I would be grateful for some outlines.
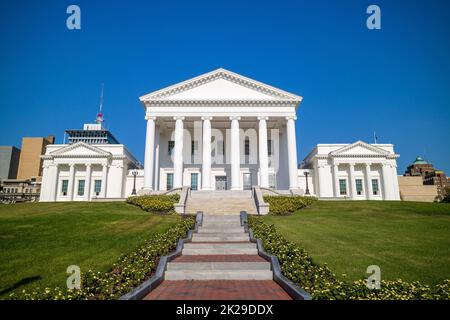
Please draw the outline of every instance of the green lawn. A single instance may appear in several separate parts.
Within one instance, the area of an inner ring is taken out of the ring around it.
[[[17,291],[34,286],[54,286],[65,287],[67,275],[66,268],[70,265],[78,265],[82,271],[89,269],[105,271],[117,260],[120,255],[129,252],[137,245],[145,240],[152,233],[165,230],[180,218],[176,216],[161,216],[149,214],[136,207],[120,202],[90,203],[69,202],[65,203],[31,203],[7,205],[0,205],[0,298],[7,299],[12,290]]]
[[[343,274],[347,275],[346,279],[352,280],[366,277],[366,268],[370,265],[378,265],[381,269],[381,278],[387,280],[400,279],[410,281],[417,280],[427,284],[435,284],[445,279],[450,279],[450,204],[403,202],[355,201],[318,201],[308,208],[301,210],[290,216],[264,216],[265,222],[275,224],[276,228],[288,239],[296,242],[306,249],[316,262],[327,263],[332,271],[339,277]]]

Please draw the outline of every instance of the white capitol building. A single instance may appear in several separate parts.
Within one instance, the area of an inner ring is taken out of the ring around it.
[[[301,97],[223,69],[218,69],[211,72],[140,97],[147,121],[144,169],[129,151],[112,136],[101,124],[85,125],[84,130],[69,130],[69,144],[49,145],[44,156],[41,201],[83,201],[126,198],[132,194],[134,185],[138,194],[173,192],[187,190],[202,192],[220,192],[225,195],[248,190],[258,193],[269,193],[309,194],[325,199],[363,199],[400,200],[396,166],[397,157],[392,144],[370,144],[360,141],[350,144],[319,144],[305,157],[300,166],[297,157],[297,140],[295,128],[296,112],[302,101]]]

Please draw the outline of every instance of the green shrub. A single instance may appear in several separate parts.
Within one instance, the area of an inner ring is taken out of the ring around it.
[[[43,300],[63,300],[84,299],[94,300],[116,299],[139,285],[150,277],[156,269],[160,257],[169,253],[175,248],[179,238],[185,237],[189,229],[192,229],[195,223],[195,217],[188,216],[167,230],[153,235],[146,241],[131,252],[119,258],[108,272],[97,272],[90,270],[86,272],[82,273],[81,290],[71,290],[62,288],[36,288],[31,291],[23,290],[21,294],[11,294],[10,299]]]
[[[350,283],[339,280],[331,271],[326,264],[322,265],[315,263],[305,250],[295,243],[287,240],[275,229],[274,225],[266,225],[260,218],[254,217],[249,217],[249,225],[253,232],[255,238],[260,238],[263,242],[264,248],[268,253],[278,257],[283,275],[304,289],[312,295],[313,299],[320,299],[335,300],[339,299],[352,300],[356,299],[403,300],[426,300],[437,299],[450,300],[450,280],[446,280],[441,284],[432,287],[415,282],[409,283],[401,280],[389,281],[381,280],[381,288],[377,290],[372,290],[366,287],[366,280],[358,280]]]
[[[294,212],[310,205],[317,199],[312,197],[294,196],[267,196],[267,195],[263,197],[265,202],[269,203],[270,207],[269,208],[269,214],[278,215],[288,215],[294,213]]]
[[[177,193],[173,195],[155,195],[133,196],[127,198],[126,202],[140,207],[144,210],[150,212],[157,214],[171,214],[175,213],[174,203],[178,203],[180,197]]]

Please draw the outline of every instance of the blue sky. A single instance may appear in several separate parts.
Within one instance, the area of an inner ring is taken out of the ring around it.
[[[137,98],[149,92],[221,67],[303,96],[303,101],[298,111],[297,134],[299,162],[316,143],[349,143],[358,140],[373,142],[373,131],[377,132],[380,143],[393,143],[401,156],[398,162],[399,174],[420,154],[450,174],[450,43],[450,1],[364,1],[360,0],[332,1],[237,1],[233,0],[149,1],[59,1],[2,1],[0,7],[0,145],[20,145],[22,136],[43,136],[54,134],[61,143],[64,130],[77,128],[94,120],[98,107],[100,82],[105,82],[105,124],[139,159],[143,160],[145,134],[144,112]],[[371,4],[380,5],[382,17],[382,30],[369,31],[366,27],[366,7]],[[81,30],[71,31],[66,28],[66,7],[75,3],[81,7]]]

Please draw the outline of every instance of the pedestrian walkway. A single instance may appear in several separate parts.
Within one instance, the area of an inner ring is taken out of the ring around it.
[[[273,273],[269,262],[258,255],[256,244],[251,242],[248,234],[241,225],[239,216],[216,216],[210,215],[203,218],[203,224],[193,236],[191,243],[185,243],[181,256],[168,263],[164,276],[164,281],[154,290],[146,296],[144,300],[162,299],[173,300],[254,300],[290,300],[291,298],[273,279]]]

